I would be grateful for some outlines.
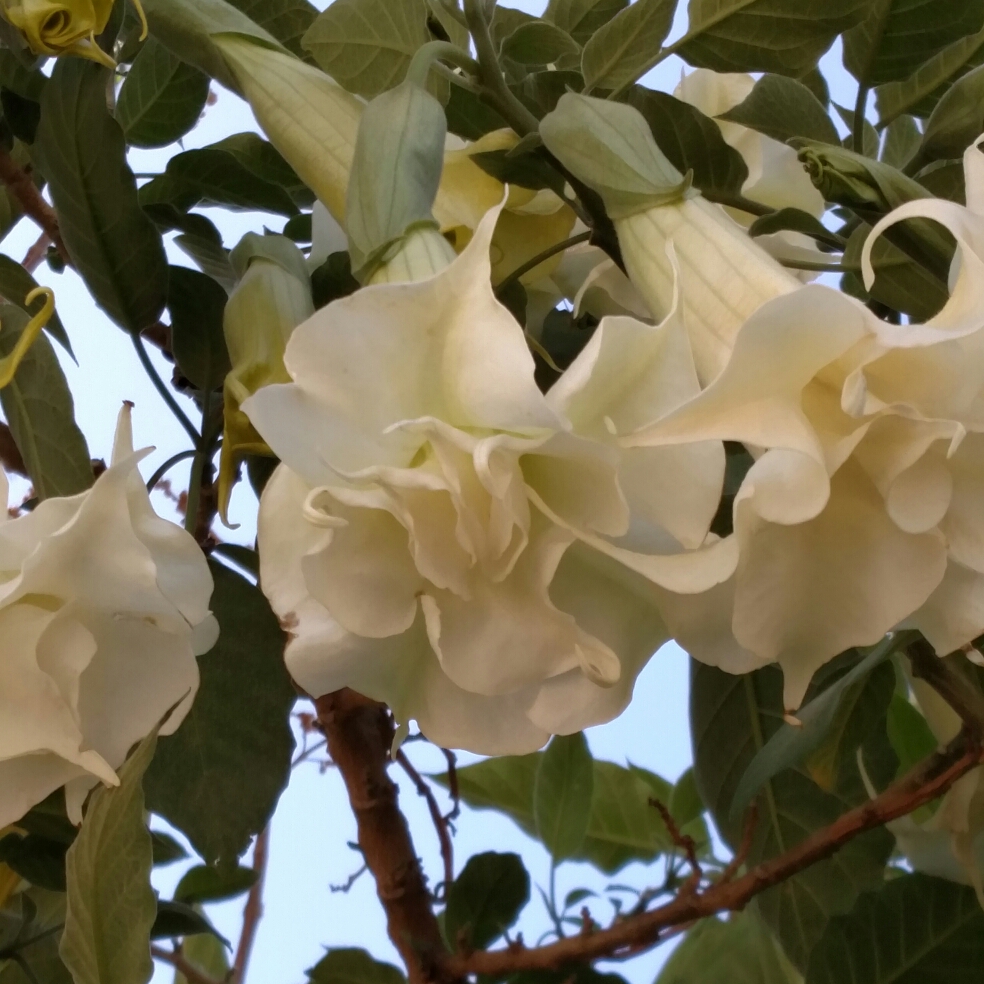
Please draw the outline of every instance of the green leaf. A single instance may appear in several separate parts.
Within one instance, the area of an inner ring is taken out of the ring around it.
[[[285,190],[298,208],[310,208],[315,200],[314,194],[304,183],[286,160],[273,145],[258,134],[248,131],[231,135],[212,145],[212,149],[224,151],[232,155],[238,163],[254,175]]]
[[[878,158],[880,142],[877,131],[866,118],[862,125],[862,150],[865,157]],[[846,148],[853,149],[853,138],[855,114],[854,110],[833,102],[834,109],[850,132],[840,143]]]
[[[754,757],[739,782],[731,808],[731,821],[740,823],[748,807],[766,782],[780,773],[803,763],[833,739],[833,767],[844,753],[853,753],[863,740],[874,719],[884,717],[894,688],[894,670],[888,665],[884,674],[874,674],[903,643],[893,637],[882,642],[835,682],[797,712],[799,726],[783,723]],[[810,774],[821,787],[828,790],[833,786],[836,773],[823,783],[813,769]]]
[[[181,845],[170,835],[157,831],[152,831],[153,855],[154,866],[165,866],[188,857],[187,853]]]
[[[156,729],[138,745],[119,771],[119,788],[97,788],[91,798],[80,833],[66,855],[67,901],[65,927],[60,946],[61,956],[77,984],[145,984],[154,973],[150,951],[150,935],[157,911],[156,897],[150,883],[153,844],[145,820],[142,780],[155,751],[158,735]]]
[[[709,851],[711,846],[709,831],[703,816],[705,807],[696,784],[693,768],[686,770],[674,786],[668,806],[682,833],[693,838],[699,854]]]
[[[351,92],[371,98],[402,82],[414,53],[432,38],[427,26],[428,8],[425,0],[336,0],[316,19],[304,36],[303,45],[326,73]]]
[[[742,838],[742,823],[731,819],[731,805],[739,782],[753,758],[783,723],[782,674],[773,666],[738,677],[692,661],[690,710],[695,774],[698,788],[724,840],[735,850]],[[759,896],[755,907],[780,940],[788,956],[798,966],[803,967],[812,948],[831,916],[848,911],[859,892],[881,885],[886,861],[891,851],[892,837],[882,828],[856,838],[830,858],[819,862]],[[758,816],[749,853],[749,865],[777,856],[836,819],[849,808],[867,800],[867,793],[856,767],[843,770],[833,793],[823,792],[803,769],[787,770],[767,782],[757,800]],[[880,745],[872,739],[864,745],[865,765],[876,786],[890,780],[897,765],[884,759],[884,735]]]
[[[811,955],[805,984],[843,984],[846,980],[868,984],[923,984],[931,980],[944,980],[949,984],[979,984],[984,956],[984,914],[972,888],[920,874],[911,874],[888,881],[879,891],[861,895],[850,914],[833,919]]]
[[[26,296],[39,285],[31,273],[23,266],[5,254],[0,254],[0,296],[29,314],[33,313],[25,302]],[[69,354],[74,355],[64,326],[56,310],[45,329],[51,337],[55,338]],[[36,310],[40,304],[36,299],[31,306]]]
[[[0,50],[0,86],[13,92],[22,97],[36,102],[40,100],[46,83],[49,79],[37,68],[28,68],[17,58],[13,51],[5,48]]]
[[[33,917],[22,931],[22,938],[34,941],[20,951],[25,965],[19,966],[15,961],[7,961],[0,968],[0,984],[73,984],[72,976],[59,956],[60,930],[65,920],[65,895],[32,887],[20,894],[34,912]]]
[[[167,286],[167,264],[160,233],[139,207],[135,180],[126,160],[126,149],[122,131],[106,107],[107,70],[87,60],[59,59],[42,100],[42,117],[34,149],[46,178],[59,219],[62,236],[75,265],[97,303],[119,326],[136,333],[156,322],[164,308]]]
[[[130,145],[141,147],[163,147],[178,140],[196,125],[205,106],[209,90],[209,78],[203,73],[182,61],[159,41],[149,38],[131,65],[118,96],[116,116]]]
[[[543,16],[548,21],[556,25],[566,32],[580,45],[584,46],[597,31],[628,6],[628,0],[550,0]]]
[[[582,845],[588,828],[592,805],[593,783],[593,760],[582,732],[567,736],[554,736],[538,766],[534,786],[534,817],[539,837],[555,861],[563,860],[575,854]]]
[[[17,446],[20,451],[37,495],[41,498],[73,495],[90,487],[93,482],[90,454],[84,436],[75,421],[73,399],[62,369],[48,339],[42,334],[35,341],[22,360],[10,384],[0,391],[0,402]],[[11,305],[0,305],[0,357],[7,355],[14,347],[29,318],[22,310]]]
[[[175,735],[163,738],[146,780],[148,807],[183,832],[206,862],[233,863],[247,847],[252,836],[263,830],[289,777],[293,740],[288,716],[297,696],[283,664],[284,635],[260,590],[232,571],[213,562],[210,566],[216,584],[211,606],[221,628],[218,644],[200,660],[201,684],[193,707]]]
[[[226,979],[230,970],[225,945],[214,934],[198,934],[182,940],[182,956],[206,976],[218,982]],[[187,978],[179,971],[175,971],[174,984],[189,984]]]
[[[747,911],[730,914],[726,922],[713,917],[700,920],[671,955],[656,980],[655,984],[734,984],[802,984],[802,979],[786,958],[769,930],[755,914]]]
[[[905,79],[915,66],[937,55],[946,46],[980,30],[984,24],[984,0],[933,0],[932,4],[924,0],[878,0],[870,4],[867,16],[844,35],[844,65],[862,85],[875,86]]]
[[[329,950],[319,963],[307,971],[311,984],[403,984],[406,979],[402,972],[393,965],[376,960],[366,950],[355,948],[334,948]]]
[[[173,265],[170,269],[168,303],[171,320],[173,354],[180,370],[200,391],[209,391],[221,386],[231,367],[223,330],[223,314],[228,296],[222,286],[206,274]]]
[[[937,750],[938,743],[921,712],[901,695],[895,694],[888,709],[887,718],[887,734],[899,761],[898,776],[903,775],[921,761]]]
[[[636,767],[628,769],[614,763],[595,760],[592,802],[587,834],[576,857],[589,862],[607,873],[613,873],[632,860],[653,861],[661,851],[671,846],[658,814],[649,804],[650,796],[657,795],[666,800],[672,794],[668,783]],[[536,773],[544,752],[530,755],[494,758],[458,770],[459,791],[463,801],[473,808],[491,808],[505,813],[532,837],[537,837],[533,805]],[[447,784],[447,776],[436,776],[436,781]]]
[[[855,24],[869,9],[869,0],[690,0],[688,31],[678,53],[691,64],[724,72],[764,71],[799,77],[814,67],[839,33]]]
[[[935,162],[917,173],[917,181],[936,197],[944,198],[962,205],[966,205],[966,192],[964,168],[962,160]]]
[[[493,109],[485,104],[479,96],[457,85],[451,85],[448,103],[445,108],[449,132],[469,141],[477,140],[488,133],[507,126],[505,120]]]
[[[876,89],[876,102],[882,126],[906,112],[921,117],[928,116],[949,85],[969,67],[977,66],[984,57],[984,29],[975,34],[958,40],[921,65],[903,81],[889,83]]]
[[[568,33],[546,21],[535,20],[521,25],[503,40],[501,47],[501,54],[523,65],[545,65],[555,63],[565,56],[580,55],[580,47]]]
[[[984,65],[964,75],[943,95],[927,121],[918,156],[920,164],[942,159],[960,159],[967,148],[984,130]]]
[[[210,935],[228,945],[227,941],[221,936],[199,908],[182,902],[158,900],[156,917],[151,932],[151,939],[170,939],[200,935]]]
[[[742,156],[724,141],[717,123],[694,107],[668,94],[637,86],[630,91],[627,101],[644,116],[660,149],[681,173],[692,172],[694,186],[702,191],[715,191],[739,194],[749,172]]]
[[[908,115],[902,115],[893,120],[885,130],[881,154],[881,160],[890,165],[902,169],[914,155],[918,149],[922,139],[922,135],[913,117]]]
[[[62,842],[31,834],[24,836],[12,832],[0,840],[0,862],[5,864],[33,885],[54,891],[65,891],[66,886],[65,865],[65,855],[69,845]]]
[[[797,208],[787,207],[759,217],[753,222],[748,231],[752,237],[772,234],[785,230],[795,231],[812,237],[820,243],[839,249],[843,246],[842,240],[825,227],[820,220],[811,214]]]
[[[923,322],[927,321],[941,310],[949,298],[945,283],[914,260],[883,235],[874,243],[871,253],[871,261],[876,277],[869,290],[864,286],[859,273],[851,272],[843,277],[842,290],[864,301],[871,299]],[[852,233],[843,255],[844,265],[856,267],[860,265],[863,246],[871,231],[871,225],[862,222]]]
[[[238,866],[220,868],[208,865],[199,865],[191,868],[184,874],[174,892],[174,901],[191,905],[221,901],[237,897],[252,888],[258,878],[255,869]]]
[[[228,543],[219,543],[213,549],[213,553],[223,557],[249,572],[255,577],[259,578],[259,557],[256,551],[243,545]]]
[[[530,880],[521,858],[516,853],[497,853],[491,851],[472,856],[448,890],[447,905],[444,915],[444,932],[449,945],[454,949],[463,948],[467,950],[483,949],[500,937],[516,922],[520,912],[530,899]]]
[[[305,53],[302,46],[301,41],[305,33],[318,16],[318,8],[306,0],[227,0],[235,7],[244,13],[254,22],[267,31],[289,50],[299,57],[304,57]]]
[[[230,294],[238,282],[238,277],[231,263],[230,252],[222,244],[221,240],[217,240],[213,237],[194,234],[185,234],[175,237],[174,243],[199,266],[201,270],[224,288]]]
[[[826,110],[813,93],[801,82],[775,74],[767,74],[758,80],[749,94],[741,103],[721,115],[722,119],[749,127],[781,142],[795,136],[802,136],[828,143],[839,143],[838,133]]]
[[[584,46],[581,67],[587,89],[618,89],[633,82],[643,74],[654,53],[659,50],[671,27],[678,0],[636,0],[598,29]]]
[[[141,187],[139,197],[141,205],[172,204],[184,211],[200,204],[221,206],[232,210],[261,211],[293,217],[299,210],[298,206],[284,187],[266,179],[249,168],[233,152],[218,145],[175,154],[168,162],[165,172]]]

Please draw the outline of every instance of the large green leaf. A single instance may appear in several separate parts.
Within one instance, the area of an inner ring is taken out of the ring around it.
[[[257,882],[258,872],[252,868],[238,866],[220,867],[205,865],[198,865],[191,868],[183,875],[174,892],[173,900],[190,905],[196,905],[234,898],[248,891]]]
[[[161,739],[159,749],[145,780],[148,806],[183,832],[206,862],[232,863],[247,848],[250,838],[264,829],[289,778],[291,754],[294,746],[289,717],[296,695],[283,664],[284,635],[260,590],[235,573],[213,562],[210,566],[216,584],[210,605],[220,624],[220,640],[209,653],[200,658],[201,685],[191,712],[174,735]]]
[[[65,927],[60,946],[61,956],[77,984],[145,984],[154,973],[150,950],[150,935],[157,913],[156,897],[150,883],[153,854],[151,836],[146,824],[142,780],[154,754],[157,740],[156,730],[138,745],[119,771],[120,786],[112,789],[98,788],[91,798],[81,831],[66,855],[67,901]]]
[[[948,46],[923,64],[902,81],[889,83],[876,89],[876,101],[882,125],[907,112],[917,116],[928,116],[943,93],[967,68],[980,64],[984,57],[984,29],[975,34],[961,39]]]
[[[692,172],[693,185],[701,191],[739,194],[749,172],[741,155],[724,141],[717,123],[696,108],[668,94],[637,86],[630,90],[627,101],[644,115],[660,149],[681,173]]]
[[[810,774],[825,789],[831,788],[836,778],[836,769],[841,759],[856,750],[876,721],[884,718],[894,689],[895,679],[894,669],[886,663],[897,645],[894,640],[883,642],[798,711],[796,725],[785,722],[778,728],[752,760],[741,779],[731,806],[732,820],[739,822],[750,804],[766,782],[787,769],[793,768],[822,753],[822,759],[810,761]]]
[[[0,402],[37,494],[41,498],[72,495],[89,488],[93,481],[90,455],[85,438],[75,421],[73,399],[62,369],[49,340],[42,334],[35,341],[24,357],[10,384],[0,391]],[[14,347],[28,321],[28,316],[19,308],[6,304],[0,306],[0,356],[8,354]]]
[[[720,71],[764,71],[799,77],[811,69],[840,32],[854,25],[870,8],[869,0],[690,0],[688,33],[678,53],[691,64]]]
[[[14,961],[7,961],[0,969],[0,984],[73,984],[72,976],[59,955],[60,930],[65,921],[66,898],[64,892],[53,892],[31,887],[20,894],[34,911],[33,917],[21,932],[21,939],[29,943],[19,951],[24,964],[20,965]]]
[[[183,267],[172,267],[170,272],[168,304],[171,320],[173,354],[182,373],[201,391],[210,391],[220,386],[231,367],[223,329],[223,316],[228,296],[224,288],[209,276]]]
[[[580,48],[569,34],[549,22],[541,20],[533,20],[518,27],[502,41],[501,54],[505,57],[524,65],[545,65],[554,63],[565,57],[580,56]]]
[[[300,57],[305,55],[300,41],[307,30],[318,16],[318,8],[306,0],[228,0],[232,5],[247,15],[254,22],[267,31],[287,48]]]
[[[712,917],[698,922],[672,954],[654,984],[768,984],[802,984],[802,979],[786,958],[771,933],[753,912],[731,913],[726,922]]]
[[[355,948],[331,948],[317,965],[307,970],[310,984],[403,984],[406,979],[402,972],[393,965],[376,960],[366,950]]]
[[[206,933],[187,937],[182,942],[182,956],[205,975],[215,981],[225,980],[230,969],[225,944],[214,935]],[[190,984],[186,977],[179,971],[175,971],[174,984]]]
[[[593,789],[593,760],[582,732],[567,736],[554,736],[539,763],[534,785],[534,817],[539,838],[555,860],[563,860],[577,853],[585,838],[591,813]]]
[[[116,118],[122,127],[128,143],[140,147],[162,147],[180,139],[196,124],[204,108],[209,92],[209,79],[204,73],[182,61],[159,41],[150,37],[131,65],[119,93],[116,110]]]
[[[658,814],[649,804],[650,797],[657,795],[665,802],[671,801],[673,787],[651,774],[642,775],[639,769],[627,769],[614,763],[595,760],[592,802],[586,837],[575,857],[590,862],[605,872],[613,873],[632,860],[651,861],[671,846],[668,834]],[[534,787],[538,767],[544,752],[523,756],[494,758],[458,770],[459,792],[464,802],[473,807],[496,809],[508,815],[530,836],[537,837],[534,815]],[[447,776],[439,776],[436,780],[446,785]]]
[[[447,903],[443,921],[446,938],[453,949],[483,949],[500,937],[514,924],[530,897],[530,879],[520,856],[514,853],[499,853],[490,851],[472,856],[448,890]]]
[[[850,914],[833,919],[811,955],[805,984],[843,984],[850,981],[866,984],[926,984],[930,981],[944,981],[948,984],[979,984],[984,964],[984,914],[972,888],[917,873],[888,881],[879,891],[862,894]]]
[[[26,304],[26,297],[39,286],[32,274],[23,266],[5,254],[0,254],[0,296],[30,314],[41,306],[36,299],[30,307]],[[45,330],[63,346],[69,354],[73,354],[69,340],[63,324],[56,310],[48,323]]]
[[[628,0],[549,0],[544,16],[549,21],[564,30],[583,46],[592,36],[598,30],[628,5]]]
[[[126,161],[126,149],[122,131],[107,109],[106,88],[110,77],[107,70],[89,60],[60,58],[42,97],[42,115],[34,150],[48,183],[66,247],[95,300],[117,324],[135,333],[157,322],[166,301],[167,263],[161,236],[151,220],[140,210],[134,176]]]
[[[984,0],[876,0],[871,3],[866,17],[844,35],[844,65],[862,85],[875,86],[906,79],[913,67],[933,57],[950,44],[978,31],[984,26]]]
[[[729,675],[715,668],[691,662],[691,726],[697,786],[726,842],[735,850],[742,837],[742,823],[731,818],[731,804],[739,782],[748,765],[783,722],[782,675],[774,666],[741,676]],[[830,916],[848,911],[858,893],[881,884],[893,839],[881,828],[855,839],[830,858],[817,863],[758,897],[756,908],[777,935],[792,962],[803,968],[814,943],[819,939]],[[834,791],[823,792],[804,769],[788,770],[768,781],[757,799],[758,817],[749,856],[750,864],[781,854],[868,797],[856,765],[844,762]],[[865,765],[877,786],[889,781],[897,765],[882,734],[881,740],[865,744]]]
[[[636,0],[630,6],[622,10],[597,30],[584,47],[581,66],[586,88],[618,89],[634,81],[643,74],[654,53],[659,50],[671,27],[678,0]]]
[[[428,8],[425,0],[336,0],[316,19],[304,36],[303,43],[326,73],[351,92],[370,98],[402,82],[415,50],[432,39],[427,26]]]
[[[960,159],[966,149],[984,131],[984,66],[980,66],[957,80],[938,102],[926,124],[922,142],[917,155],[918,165],[941,159]]]
[[[741,124],[782,142],[795,135],[830,143],[839,142],[838,133],[825,108],[811,91],[800,82],[780,75],[767,74],[758,80],[749,95],[738,105],[721,115],[722,119]]]

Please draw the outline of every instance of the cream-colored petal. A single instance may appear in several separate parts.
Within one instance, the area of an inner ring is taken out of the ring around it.
[[[940,655],[948,655],[984,633],[984,575],[951,560],[940,584],[921,607],[906,620],[906,624],[918,629]]]
[[[970,434],[965,438],[956,452],[947,463],[953,482],[953,490],[947,513],[939,526],[947,539],[951,557],[959,563],[980,573],[984,573],[984,462],[984,435]]]
[[[881,496],[858,466],[848,463],[832,478],[830,501],[815,519],[794,525],[768,524],[742,508],[736,509],[736,534],[741,544],[733,625],[738,642],[761,658],[778,660],[784,671],[786,708],[798,707],[817,668],[849,647],[876,644],[890,629],[921,605],[940,584],[947,566],[944,540],[938,533],[905,534],[888,518]]]

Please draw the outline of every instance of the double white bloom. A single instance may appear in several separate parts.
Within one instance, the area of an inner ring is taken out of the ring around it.
[[[136,465],[146,453],[133,453],[129,407],[120,414],[112,464],[88,491],[77,496],[44,500],[29,514],[0,522],[0,828],[14,821],[56,789],[64,785],[69,816],[78,823],[86,794],[97,781],[116,785],[116,771],[132,745],[149,733],[174,706],[162,732],[171,733],[186,715],[198,686],[196,655],[209,650],[217,638],[217,624],[207,609],[213,582],[203,555],[189,533],[155,515]],[[7,499],[7,480],[0,472],[4,504]]]
[[[685,335],[617,319],[604,325],[557,390],[544,397],[534,384],[534,365],[521,328],[491,292],[489,247],[498,209],[485,216],[465,252],[442,269],[448,257],[412,238],[404,249],[417,252],[405,270],[432,263],[431,275],[419,282],[371,286],[318,312],[293,332],[284,360],[294,384],[264,387],[243,405],[255,427],[283,462],[262,496],[259,527],[262,587],[292,636],[286,658],[294,679],[315,696],[347,685],[390,704],[401,724],[412,718],[435,741],[490,754],[535,750],[552,733],[567,733],[613,717],[627,704],[637,671],[668,636],[658,611],[659,585],[697,590],[707,586],[680,547],[701,545],[717,504],[724,464],[721,445],[621,452],[613,434],[639,425],[698,392]],[[681,468],[694,480],[689,488],[658,480]],[[617,561],[625,556],[647,577]]]

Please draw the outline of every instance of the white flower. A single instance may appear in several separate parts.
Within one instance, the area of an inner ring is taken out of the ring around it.
[[[259,535],[262,587],[291,634],[286,661],[297,682],[315,696],[347,686],[390,705],[403,725],[413,718],[433,741],[491,754],[518,753],[538,748],[551,733],[567,733],[609,719],[626,705],[638,670],[667,637],[658,611],[659,583],[676,584],[680,557],[630,556],[637,566],[661,568],[652,579],[620,563],[630,529],[629,509],[617,477],[650,452],[623,455],[611,435],[596,440],[597,426],[606,413],[627,426],[646,405],[674,405],[682,398],[678,385],[664,396],[627,375],[637,408],[608,370],[619,353],[648,367],[671,338],[648,326],[607,325],[568,388],[546,400],[534,384],[533,363],[520,327],[491,292],[488,244],[497,216],[494,210],[482,220],[471,244],[449,265],[424,243],[407,242],[416,260],[396,265],[420,275],[431,261],[431,276],[418,282],[373,285],[325,308],[294,331],[284,359],[294,383],[263,388],[243,405],[254,425],[282,461],[261,500]],[[713,510],[702,498],[697,520],[685,518],[674,492],[659,493],[656,517],[685,540],[701,542]],[[721,462],[705,447],[699,472],[720,483]],[[664,450],[665,461],[685,456],[676,448]],[[696,385],[692,367],[682,386]],[[565,411],[579,416],[573,429]]]
[[[29,514],[0,524],[0,827],[14,821],[56,789],[64,785],[69,816],[79,823],[84,796],[97,781],[116,785],[116,771],[132,745],[146,735],[174,707],[162,731],[172,733],[188,711],[199,683],[195,655],[209,650],[217,636],[217,624],[207,608],[213,584],[205,559],[189,533],[155,515],[136,465],[146,452],[134,454],[128,406],[120,414],[112,464],[89,491],[72,497],[45,499]]]

